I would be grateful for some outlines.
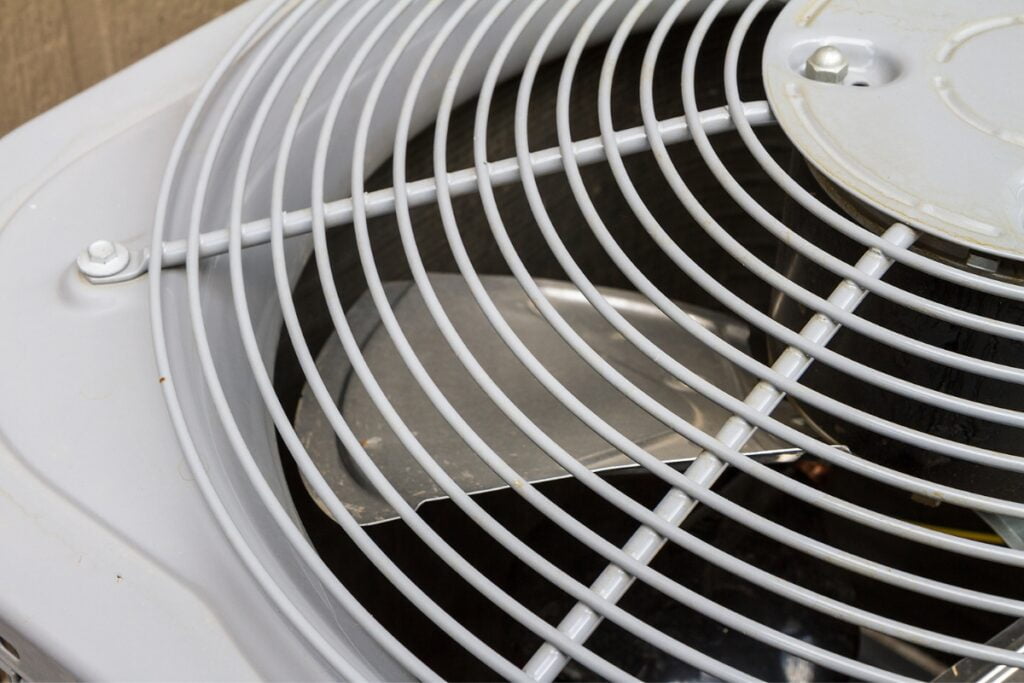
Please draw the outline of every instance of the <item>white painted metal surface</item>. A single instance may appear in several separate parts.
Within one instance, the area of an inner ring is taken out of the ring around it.
[[[84,243],[105,237],[133,244],[148,236],[164,161],[189,104],[221,54],[267,3],[253,1],[32,121],[0,140],[0,293],[0,482],[0,636],[18,651],[16,659],[0,647],[0,670],[31,680],[249,680],[257,678],[323,677],[330,675],[281,622],[224,541],[182,458],[161,397],[147,320],[147,289],[144,281],[100,291],[80,276],[72,262]]]

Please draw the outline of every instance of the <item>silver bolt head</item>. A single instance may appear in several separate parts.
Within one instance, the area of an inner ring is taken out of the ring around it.
[[[108,240],[99,240],[90,244],[87,249],[87,253],[90,261],[97,264],[103,264],[107,263],[116,257],[117,253],[116,245]]]
[[[847,58],[839,49],[831,45],[824,45],[813,52],[806,62],[805,67],[805,75],[809,78],[818,82],[839,84],[843,82],[848,73],[849,65]]]

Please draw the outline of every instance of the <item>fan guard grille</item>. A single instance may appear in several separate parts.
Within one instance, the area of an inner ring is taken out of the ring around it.
[[[735,76],[747,31],[769,0],[744,5],[723,64],[728,108],[698,111],[696,68],[702,41],[728,2],[703,7],[686,49],[681,78],[684,119],[659,120],[653,107],[652,74],[672,25],[699,12],[691,3],[544,2],[337,2],[276,3],[243,35],[205,86],[182,131],[166,174],[149,263],[157,357],[170,410],[197,480],[235,547],[312,648],[346,678],[404,675],[435,679],[434,671],[376,620],[331,573],[306,539],[267,462],[256,451],[262,422],[247,416],[255,394],[303,476],[352,540],[399,592],[495,674],[512,679],[552,680],[570,657],[606,679],[631,679],[632,674],[587,646],[587,638],[603,619],[715,678],[751,679],[735,662],[718,660],[616,605],[634,579],[758,642],[858,680],[893,680],[894,673],[785,633],[710,599],[648,565],[666,541],[783,598],[848,623],[934,651],[1015,667],[1024,665],[1024,654],[900,621],[790,582],[705,541],[679,526],[696,506],[705,506],[779,544],[901,591],[1011,618],[1024,617],[1024,601],[929,578],[802,534],[718,494],[711,486],[727,466],[830,515],[919,546],[1015,569],[1024,567],[1024,552],[933,530],[819,490],[740,453],[754,429],[770,433],[818,460],[895,490],[1015,522],[1024,516],[1024,503],[929,480],[841,449],[771,417],[784,395],[882,438],[1007,474],[1024,472],[1021,458],[882,418],[799,381],[814,360],[854,381],[935,409],[1020,430],[1024,416],[1015,409],[975,401],[885,373],[827,347],[840,326],[902,355],[1019,387],[1024,371],[908,336],[856,313],[863,298],[878,297],[933,319],[1014,343],[1024,339],[1024,327],[947,304],[882,280],[894,266],[1015,304],[1024,299],[1020,285],[964,270],[912,250],[916,231],[897,223],[879,236],[848,219],[787,174],[765,149],[752,127],[772,123],[765,102],[742,102]],[[291,296],[303,250],[284,237],[309,230],[325,299],[348,360],[411,456],[481,530],[578,603],[559,624],[551,624],[480,572],[410,506],[375,466],[320,379]],[[401,357],[442,416],[517,495],[609,564],[593,585],[567,574],[500,523],[452,480],[380,392],[352,334],[331,271],[326,230],[354,230],[369,292]],[[276,352],[266,333],[282,315],[288,338],[328,421],[366,476],[424,544],[482,594],[545,644],[529,662],[511,661],[448,613],[391,559],[346,509],[312,462],[277,395],[267,361]],[[622,549],[593,531],[528,482],[459,416],[405,338],[392,312],[375,263],[368,217],[387,211],[396,216],[412,275],[441,332],[475,380],[507,417],[584,486],[636,521],[637,532]],[[419,258],[410,207],[436,201],[460,272],[484,314],[527,371],[593,430],[671,488],[654,510],[640,504],[582,465],[527,418],[480,366],[431,294],[430,280]],[[555,379],[500,317],[462,245],[451,196],[478,192],[488,223],[513,275],[550,326],[605,380],[649,413],[705,451],[681,474],[628,440]],[[670,375],[734,415],[717,434],[706,433],[655,402],[589,347],[544,296],[505,231],[493,186],[519,181],[543,237],[569,279],[610,326]],[[744,401],[730,395],[652,344],[613,308],[586,275],[548,214],[535,177],[550,172],[564,173],[590,230],[634,288],[686,332],[761,381]],[[706,331],[654,285],[617,245],[592,203],[578,165],[605,159],[641,225],[679,269],[737,316],[784,348],[770,366]],[[717,282],[660,226],[633,185],[622,156],[650,148],[680,204],[737,263],[811,312],[796,332]],[[691,142],[732,199],[778,241],[833,275],[838,286],[822,297],[750,253],[689,189],[668,155],[667,145],[685,140]],[[708,135],[734,129],[767,175],[802,209],[861,247],[863,256],[851,265],[790,228],[746,192],[716,153]],[[652,25],[640,85],[643,128],[616,132],[609,97],[619,54],[631,33]],[[566,52],[556,111],[559,149],[531,153],[527,126],[531,84],[544,59]],[[598,140],[573,141],[569,97],[582,49],[610,37],[596,94],[602,134]],[[491,162],[487,151],[489,102],[500,79],[522,71],[515,121],[516,159]],[[454,105],[477,93],[475,168],[451,172],[446,166],[446,131]],[[434,178],[410,183],[405,176],[407,144],[416,130],[435,120]],[[374,164],[392,157],[394,187],[367,195],[364,181]],[[243,350],[217,338],[222,317],[237,325]],[[246,518],[238,500],[249,497],[264,511],[261,519]],[[340,612],[360,626],[337,635],[330,626]],[[272,312],[252,297],[275,293],[281,308]],[[308,604],[317,592],[329,611],[317,615]],[[221,449],[206,449],[211,432],[221,435]],[[184,272],[165,270],[181,255]],[[370,661],[375,647],[391,665]],[[243,250],[267,237],[269,248]],[[203,260],[222,245],[224,257]]]

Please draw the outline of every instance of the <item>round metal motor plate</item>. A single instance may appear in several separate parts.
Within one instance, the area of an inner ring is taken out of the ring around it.
[[[988,0],[982,3],[959,0],[792,0],[780,14],[766,42],[763,65],[767,96],[779,123],[801,153],[826,176],[854,196],[901,221],[970,249],[1021,261],[1024,255],[1024,0]],[[806,59],[825,44],[839,48],[850,64],[841,83],[822,82],[806,74]]]

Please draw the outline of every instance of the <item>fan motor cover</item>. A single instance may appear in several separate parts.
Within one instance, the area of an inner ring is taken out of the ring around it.
[[[1015,0],[998,0],[981,4],[949,0],[796,0],[787,3],[774,25],[764,48],[764,76],[767,95],[780,124],[801,153],[829,179],[886,214],[973,250],[1013,260],[1024,259],[1024,90],[1020,85],[1019,67],[1024,61],[1024,8]],[[806,73],[807,58],[824,45],[840,49],[849,64],[842,83],[817,82]]]

